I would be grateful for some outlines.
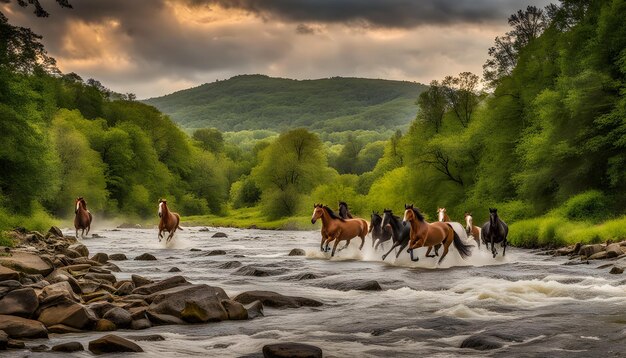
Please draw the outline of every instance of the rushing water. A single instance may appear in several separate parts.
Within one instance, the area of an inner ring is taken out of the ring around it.
[[[233,357],[258,355],[265,344],[286,341],[309,343],[322,348],[326,357],[376,357],[380,356],[411,357],[426,355],[430,357],[468,356],[624,356],[626,352],[626,285],[622,277],[597,268],[602,262],[589,265],[562,265],[567,259],[537,255],[527,250],[508,248],[506,258],[493,259],[483,246],[464,262],[453,248],[440,267],[430,257],[413,264],[405,252],[394,263],[393,254],[382,263],[379,252],[373,252],[369,236],[362,253],[358,249],[358,239],[332,259],[319,251],[319,232],[245,230],[220,228],[201,233],[198,228],[184,228],[168,246],[157,241],[156,230],[123,229],[95,231],[104,238],[82,240],[91,252],[124,253],[131,260],[114,262],[123,270],[115,276],[124,280],[134,273],[154,279],[160,279],[180,274],[192,282],[220,286],[232,297],[246,290],[270,290],[285,294],[312,298],[323,302],[324,306],[316,308],[282,309],[265,308],[265,317],[250,320],[180,326],[160,326],[142,331],[116,331],[121,336],[133,334],[161,334],[167,340],[158,342],[138,342],[149,356],[177,357],[196,356],[200,357],[215,356]],[[347,282],[353,280],[377,280],[383,291],[341,291],[322,287],[328,282]],[[501,348],[485,351],[459,348],[467,337],[477,334],[504,344]],[[39,343],[50,345],[71,341],[81,341],[84,345],[103,334],[92,332],[81,334],[52,335]],[[253,277],[235,274],[240,268],[219,268],[223,263],[237,261],[243,266],[251,265],[270,271],[275,276]],[[131,259],[145,252],[153,253],[158,261],[135,261]],[[292,248],[306,249],[307,256],[286,256]],[[228,253],[222,256],[206,256],[208,250],[223,249]],[[304,273],[315,274],[316,279],[298,280],[293,277]],[[227,232],[228,238],[211,238],[216,231]],[[171,267],[179,267],[181,273],[169,273]],[[81,352],[75,356],[91,356],[90,352]],[[53,353],[31,353],[32,357]]]

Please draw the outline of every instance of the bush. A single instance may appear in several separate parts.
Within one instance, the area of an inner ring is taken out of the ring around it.
[[[556,212],[561,214],[567,218],[573,220],[587,220],[596,221],[605,220],[609,214],[609,207],[607,197],[602,192],[595,190],[590,190],[574,196],[567,200],[560,208],[556,209]]]
[[[291,187],[283,191],[277,190],[266,191],[262,194],[261,203],[265,214],[269,220],[277,219],[293,215],[296,211],[302,199],[302,195],[298,193],[296,189]]]
[[[204,199],[198,198],[192,194],[185,194],[182,199],[180,206],[180,211],[181,215],[200,215],[205,214],[209,212],[207,201]]]
[[[261,197],[261,191],[251,177],[246,177],[232,184],[230,192],[231,203],[234,208],[251,207],[258,203]]]

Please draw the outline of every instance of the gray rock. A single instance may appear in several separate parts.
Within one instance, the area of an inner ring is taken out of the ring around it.
[[[8,348],[8,344],[9,338],[8,334],[3,331],[0,330],[0,350],[5,350]]]
[[[306,254],[305,250],[297,248],[294,248],[289,252],[288,256],[305,256]]]
[[[147,253],[145,253],[143,254],[138,256],[133,260],[149,261],[153,261],[157,260],[156,257],[151,254]]]
[[[252,319],[260,316],[264,316],[263,309],[263,305],[261,301],[257,300],[257,301],[252,302],[244,306],[248,314],[248,319]]]
[[[77,303],[72,303],[70,304],[63,304],[49,307],[42,310],[38,318],[39,321],[48,327],[54,325],[61,324],[78,329],[84,329],[92,325],[98,319],[93,312],[82,305]]]
[[[306,344],[289,342],[287,343],[281,343],[265,345],[262,349],[264,358],[322,358],[323,354],[322,350],[318,347]]]
[[[202,284],[203,285],[189,285],[171,288],[157,293],[147,299],[151,303],[147,312],[149,314],[153,313],[173,316],[189,323],[217,321],[228,320],[228,314],[220,301],[229,299],[223,289]]]
[[[133,294],[148,295],[154,294],[154,293],[183,285],[190,285],[184,277],[180,276],[174,276],[164,280],[149,284],[139,286],[132,291]],[[137,281],[133,275],[133,282]]]
[[[105,253],[97,253],[90,259],[92,260],[100,263],[103,264],[107,262],[109,258],[107,254]]]
[[[479,335],[474,335],[467,338],[462,342],[460,348],[469,348],[477,350],[491,350],[501,348],[503,345],[499,340],[494,337],[483,335],[477,334]]]
[[[130,335],[126,338],[136,341],[164,341],[165,339],[164,337],[158,334],[152,334],[148,335]]]
[[[604,245],[600,244],[594,244],[592,245],[582,245],[579,250],[578,254],[582,256],[589,257],[594,254],[599,252],[604,251]]]
[[[132,276],[131,274],[131,279],[134,284],[136,288],[139,287],[154,283],[155,282],[151,280],[138,275],[133,274]]]
[[[234,300],[243,304],[246,305],[258,300],[265,306],[277,308],[297,308],[305,306],[310,307],[318,307],[323,305],[323,303],[312,299],[293,296],[287,296],[271,291],[250,291],[239,294],[234,299]]]
[[[84,349],[83,345],[79,342],[68,342],[66,343],[59,344],[57,345],[52,347],[51,351],[62,352],[72,352],[83,351]]]
[[[181,270],[180,269],[176,267],[172,267],[169,271],[168,269],[168,272],[181,272]]]
[[[124,328],[129,327],[132,321],[132,317],[130,313],[124,309],[119,307],[115,307],[107,311],[103,316],[103,318],[108,320],[112,322],[119,328]]]
[[[620,267],[614,266],[610,271],[609,273],[612,274],[622,274],[624,271],[624,269]]]
[[[214,234],[213,233],[212,238],[227,238],[228,236],[228,235],[222,232],[218,232]]]
[[[588,257],[589,260],[595,260],[606,259],[607,257],[607,252],[605,251],[601,251],[596,253],[595,253]]]
[[[133,342],[121,337],[114,335],[110,334],[89,342],[88,348],[92,353],[96,354],[100,354],[122,352],[143,352],[142,348]]]
[[[133,283],[131,282],[124,282],[123,284],[118,287],[115,293],[120,296],[125,296],[131,294],[134,289],[135,288]]]
[[[208,252],[207,251],[206,256],[215,256],[226,255],[226,251],[222,250],[212,250]]]
[[[130,328],[134,330],[141,330],[151,328],[152,326],[150,322],[147,318],[143,318],[141,319],[133,320],[131,323]]]
[[[27,318],[31,316],[35,312],[39,305],[39,301],[34,289],[32,288],[21,288],[8,292],[5,296],[0,299],[0,315],[15,315]]]
[[[617,243],[609,244],[606,248],[607,258],[614,258],[620,256],[624,253],[621,246]]]
[[[127,260],[127,256],[126,255],[121,253],[116,253],[118,254],[113,254],[109,255],[109,260],[116,261],[122,261]]]

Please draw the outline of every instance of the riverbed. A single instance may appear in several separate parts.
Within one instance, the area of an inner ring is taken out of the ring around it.
[[[223,287],[230,297],[247,290],[269,290],[288,295],[308,297],[325,303],[322,307],[290,309],[265,308],[265,316],[251,320],[179,326],[160,326],[141,331],[119,330],[117,335],[161,334],[166,340],[154,342],[138,342],[147,353],[137,356],[182,357],[227,357],[258,356],[265,344],[280,342],[303,342],[323,348],[324,357],[401,357],[500,356],[555,357],[624,356],[626,352],[626,278],[596,267],[605,262],[599,261],[586,265],[563,265],[568,259],[541,255],[529,250],[507,248],[507,256],[493,259],[486,248],[474,249],[473,255],[464,261],[453,248],[440,266],[434,258],[423,258],[415,264],[404,251],[396,261],[391,254],[384,263],[379,252],[374,252],[368,236],[363,252],[358,250],[359,239],[330,259],[330,254],[319,252],[319,231],[278,231],[211,228],[190,227],[178,232],[172,243],[157,242],[156,229],[103,229],[94,232],[103,237],[82,240],[91,253],[125,253],[130,260],[113,262],[123,270],[115,276],[124,280],[134,273],[156,280],[180,274],[192,282]],[[344,291],[328,288],[329,283],[374,280],[382,286],[380,291]],[[85,345],[104,333],[91,332],[79,334],[50,335],[50,340],[41,340],[41,344],[51,346],[62,342],[79,341]],[[459,347],[471,335],[481,342],[493,343],[495,348],[482,351]],[[145,252],[153,254],[158,261],[136,261],[132,259]],[[306,256],[287,256],[292,248],[305,249]],[[224,250],[226,255],[207,255],[212,250]],[[52,356],[54,353],[29,353],[29,356]],[[247,276],[251,272],[264,272],[267,276]],[[224,238],[211,237],[218,231],[227,234]],[[180,269],[179,273],[167,272],[173,267]],[[88,351],[74,356],[93,356]],[[421,249],[416,252],[423,257]]]

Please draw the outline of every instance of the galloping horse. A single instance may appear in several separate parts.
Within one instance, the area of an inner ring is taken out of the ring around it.
[[[490,219],[482,226],[481,237],[488,249],[491,242],[491,246],[493,257],[494,259],[497,254],[494,243],[500,243],[503,248],[503,256],[505,256],[506,246],[507,246],[508,226],[499,218],[497,213],[497,209],[493,208],[489,208],[490,215]]]
[[[393,215],[392,210],[384,209],[384,213],[381,225],[386,228],[387,226],[391,228],[391,236],[393,241],[393,245],[388,252],[382,255],[383,262],[389,254],[397,247],[400,247],[399,251],[396,254],[396,258],[398,258],[403,249],[409,244],[410,236],[410,228],[408,225],[404,225],[400,217]]]
[[[440,264],[449,251],[449,246],[453,243],[463,258],[471,255],[471,245],[464,244],[458,235],[454,230],[450,224],[442,222],[429,223],[425,221],[421,213],[411,205],[405,205],[404,221],[410,225],[410,243],[408,251],[410,253],[412,262],[420,259],[413,257],[413,249],[425,246],[433,246],[440,243],[444,245],[444,251],[439,261]]]
[[[480,236],[481,230],[478,226],[474,226],[473,223],[473,218],[471,213],[469,212],[465,212],[464,217],[465,217],[466,225],[466,232],[468,236],[471,235],[477,243],[477,247],[480,248]]]
[[[172,238],[174,234],[177,229],[183,230],[179,225],[180,221],[180,217],[178,213],[170,212],[167,206],[167,201],[164,199],[159,199],[159,205],[158,214],[160,218],[159,227],[158,225],[159,230],[158,237],[160,242],[163,236],[162,232],[166,230],[169,234],[165,242],[169,242]]]
[[[349,210],[348,206],[346,202],[341,201],[340,203],[339,201],[339,210],[338,208],[339,213],[339,217],[343,218],[344,219],[352,219],[353,217]]]
[[[372,238],[372,246],[376,250],[378,246],[387,241],[391,239],[392,235],[392,229],[388,226],[381,226],[383,219],[378,212],[372,212],[369,231],[370,231]],[[377,244],[374,246],[375,242]]]
[[[447,212],[445,208],[438,208],[437,212],[438,214],[438,221],[441,222],[449,222],[451,221],[449,215],[448,217]]]
[[[87,230],[87,236],[90,230],[90,226],[93,218],[91,213],[87,209],[86,202],[83,197],[78,197],[75,201],[75,215],[74,224],[76,231],[76,238],[78,238],[78,230],[82,229],[81,236],[84,240],[85,230]]]
[[[311,222],[313,225],[320,217],[322,221],[322,230],[326,233],[327,237],[325,241],[327,249],[330,241],[335,240],[331,255],[333,257],[339,241],[345,240],[347,241],[346,246],[348,246],[351,240],[356,237],[360,237],[362,241],[359,250],[363,247],[368,230],[368,226],[366,221],[358,218],[354,219],[343,219],[338,216],[327,206],[320,204],[315,204]],[[321,250],[324,251],[324,241],[321,244]]]

